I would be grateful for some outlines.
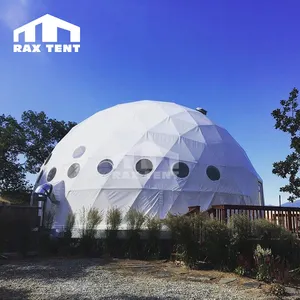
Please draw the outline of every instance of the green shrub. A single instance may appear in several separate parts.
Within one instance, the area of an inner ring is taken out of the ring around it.
[[[98,225],[102,222],[103,218],[103,214],[98,209],[94,208],[86,209],[84,206],[80,212],[80,213],[79,217],[81,229],[80,234],[80,248],[82,252],[82,254],[87,255],[91,255],[94,251],[95,253],[96,243],[96,234]]]
[[[102,222],[103,218],[103,214],[96,208],[91,208],[87,210],[84,206],[80,212],[80,222],[82,226],[81,233],[81,237],[86,236],[88,236],[95,237],[97,226]]]
[[[125,217],[125,220],[127,224],[127,228],[130,232],[132,230],[139,231],[140,231],[145,222],[146,218],[143,213],[138,211],[134,209],[130,209],[127,213]]]
[[[68,214],[65,224],[64,233],[64,237],[69,238],[73,237],[72,236],[72,232],[75,224],[76,217],[76,214],[75,214],[71,212],[71,213]]]
[[[148,216],[147,215],[145,224],[148,231],[155,235],[159,235],[162,227],[162,222],[159,218],[155,217],[150,217]]]
[[[234,268],[235,266],[239,265],[238,260],[242,259],[244,267],[248,267],[252,265],[253,255],[253,244],[251,240],[253,236],[252,230],[253,224],[248,215],[244,214],[234,214],[230,219],[228,225],[230,232],[231,239],[230,244],[229,257],[229,261],[231,265],[230,268]]]
[[[122,222],[122,212],[117,208],[112,208],[107,211],[106,218],[106,225],[107,223],[106,234],[105,247],[106,253],[107,253],[112,256],[114,256],[117,254],[118,244],[118,231],[120,226]]]
[[[254,221],[253,232],[256,238],[260,240],[261,245],[264,247],[271,248],[274,256],[279,256],[282,260],[286,260],[294,266],[297,266],[299,258],[297,255],[297,253],[300,249],[299,241],[296,238],[292,233],[279,225],[274,224],[264,219],[259,219]]]
[[[249,239],[252,235],[252,229],[253,225],[248,215],[244,214],[234,214],[236,215],[232,215],[229,221],[228,226],[231,231],[231,233],[235,238],[238,241],[244,241]]]
[[[234,273],[235,273],[240,276],[244,276],[245,275],[247,271],[246,270],[243,266],[239,266],[235,268]]]
[[[125,216],[125,220],[127,224],[127,232],[126,255],[129,258],[136,258],[134,259],[140,258],[142,250],[142,245],[140,236],[140,232],[144,224],[146,219],[143,213],[138,211],[134,209],[130,209]]]
[[[55,213],[55,206],[52,205],[51,208],[47,209],[44,214],[43,225],[44,229],[49,230],[49,232],[52,228],[54,223]]]
[[[40,228],[39,233],[39,253],[46,256],[52,254],[56,254],[58,249],[57,248],[57,241],[52,238],[51,235],[51,231],[53,227],[56,209],[56,205],[51,205],[50,207],[46,207],[45,211],[44,211],[42,223],[44,225]]]
[[[147,242],[145,246],[145,251],[147,259],[148,258],[153,258],[158,259],[160,254],[160,250],[159,245],[162,223],[160,219],[156,217],[151,217],[147,216],[145,224],[148,232],[148,237]]]
[[[262,240],[276,238],[281,238],[284,234],[283,232],[284,228],[278,225],[274,224],[269,221],[265,219],[257,219],[253,221],[253,232],[254,236]]]
[[[164,220],[164,224],[170,229],[174,242],[175,250],[179,258],[184,261],[185,264],[193,268],[201,256],[201,249],[200,245],[204,237],[204,221],[208,219],[207,214],[203,213],[198,214],[194,214],[189,216],[185,215],[176,216],[169,214]]]
[[[220,222],[216,220],[206,220],[203,224],[204,226],[205,236],[203,245],[205,257],[216,267],[222,268],[228,264],[229,255],[230,239],[230,233],[228,228],[225,223]]]
[[[69,255],[73,253],[74,251],[75,246],[72,240],[72,234],[75,223],[76,217],[76,215],[72,212],[68,214],[65,224],[64,228],[63,237],[60,241],[60,252],[64,255]]]
[[[118,230],[122,222],[122,212],[117,208],[112,208],[107,211],[106,218],[107,230],[111,230],[115,231]]]
[[[282,297],[283,297],[287,294],[286,291],[285,287],[283,285],[276,283],[277,284],[272,284],[270,287],[269,292],[270,294],[275,296],[279,298],[277,299],[282,299]]]
[[[258,244],[254,252],[254,258],[257,270],[256,279],[260,281],[270,282],[271,280],[271,266],[273,262],[272,252],[271,249],[264,249],[259,245]]]

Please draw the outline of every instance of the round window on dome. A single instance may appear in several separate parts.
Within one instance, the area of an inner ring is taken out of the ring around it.
[[[179,163],[175,163],[172,170],[173,170],[173,173],[179,178],[184,178],[188,176],[189,174],[189,168],[187,164],[183,162],[177,162]]]
[[[220,171],[214,166],[208,166],[206,172],[206,173],[210,180],[215,181],[219,180],[220,178]]]
[[[148,159],[140,159],[136,164],[136,170],[139,174],[143,175],[147,175],[148,174],[153,170],[153,166],[152,162]]]
[[[85,153],[86,149],[86,148],[85,146],[81,146],[77,148],[76,148],[74,152],[73,153],[73,158],[79,158]]]
[[[109,174],[111,172],[113,168],[113,162],[111,161],[112,160],[107,159],[103,160],[98,164],[97,169],[100,174],[103,175]]]
[[[57,170],[55,167],[53,168],[49,171],[49,172],[47,176],[47,181],[49,182],[53,180],[56,174]]]
[[[68,171],[68,173],[67,174],[69,178],[75,178],[78,174],[80,170],[80,165],[77,163],[72,164],[69,168]]]
[[[50,156],[49,154],[44,163],[44,165],[48,165],[47,164],[49,161],[52,155],[52,153],[50,153]]]

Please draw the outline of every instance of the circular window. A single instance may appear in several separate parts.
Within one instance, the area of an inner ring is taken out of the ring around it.
[[[179,163],[175,163],[173,167],[173,172],[176,176],[180,178],[184,178],[188,176],[189,174],[189,168],[187,164],[183,162],[177,162]]]
[[[48,165],[47,164],[49,161],[52,155],[52,153],[50,153],[50,154],[46,159],[44,163],[44,165]]]
[[[148,174],[153,170],[153,166],[152,162],[148,159],[140,159],[136,164],[136,171],[142,175],[144,175]]]
[[[80,157],[85,153],[86,149],[84,146],[79,146],[81,147],[76,148],[74,152],[73,153],[73,158],[78,158]]]
[[[69,168],[68,171],[68,173],[67,174],[69,178],[75,178],[78,174],[80,170],[80,165],[77,163],[72,164]]]
[[[56,174],[57,170],[55,167],[53,168],[49,171],[49,172],[47,176],[47,180],[48,182],[52,181]]]
[[[217,167],[212,166],[208,166],[206,172],[207,176],[213,181],[216,181],[220,179],[220,172]]]
[[[98,164],[97,169],[100,174],[105,175],[111,172],[113,168],[113,162],[111,160],[107,159],[106,159],[102,161]]]

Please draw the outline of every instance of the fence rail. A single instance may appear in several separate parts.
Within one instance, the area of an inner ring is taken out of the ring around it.
[[[292,232],[299,234],[300,232],[300,208],[289,207],[269,206],[259,206],[237,205],[215,205],[207,211],[210,216],[215,219],[227,223],[232,215],[239,214],[244,214],[248,215],[250,220],[261,219],[266,219],[274,224],[279,225]]]
[[[0,205],[0,219],[9,218],[12,220],[25,220],[23,219],[31,220],[32,224],[34,227],[38,227],[40,224],[39,209],[41,209],[37,206],[31,206],[11,205]]]

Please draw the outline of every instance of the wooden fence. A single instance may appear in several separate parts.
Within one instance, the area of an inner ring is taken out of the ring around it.
[[[35,228],[39,227],[40,223],[39,211],[39,207],[35,206],[28,206],[6,205],[0,205],[0,253],[11,252],[16,252],[20,251],[22,252],[25,248],[29,251],[35,250],[37,246],[38,231],[34,230]]]
[[[300,232],[300,208],[289,207],[269,206],[259,206],[237,205],[215,205],[207,211],[211,217],[220,221],[227,223],[232,215],[237,214],[247,214],[250,220],[261,219],[265,219],[275,224],[279,225],[292,232],[299,234]]]
[[[39,211],[39,207],[35,206],[29,206],[9,205],[0,205],[0,220],[2,220],[8,217],[14,220],[20,220],[22,219],[31,220],[33,228],[34,227],[38,227],[40,224],[40,219],[38,211]]]

